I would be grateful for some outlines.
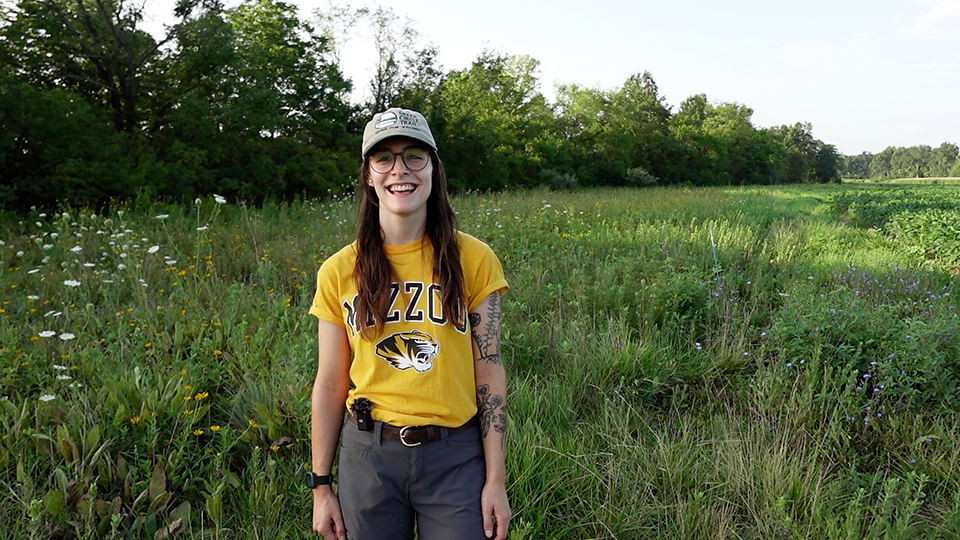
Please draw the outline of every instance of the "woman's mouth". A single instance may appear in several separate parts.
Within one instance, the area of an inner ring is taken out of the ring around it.
[[[415,190],[417,186],[413,184],[407,183],[397,184],[393,185],[388,188],[390,192],[394,194],[405,193],[411,192]]]

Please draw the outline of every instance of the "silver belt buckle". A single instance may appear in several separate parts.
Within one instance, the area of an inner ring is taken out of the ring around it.
[[[414,447],[419,446],[422,442],[417,442],[413,444],[408,443],[405,439],[405,437],[407,430],[412,429],[419,427],[420,426],[404,426],[400,431],[399,435],[400,439],[400,442],[404,445],[408,447]]]

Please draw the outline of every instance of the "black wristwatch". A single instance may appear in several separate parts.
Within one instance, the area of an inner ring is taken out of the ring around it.
[[[332,484],[333,478],[333,474],[323,475],[318,475],[311,471],[306,473],[305,478],[305,485],[311,489],[324,485],[328,485]]]

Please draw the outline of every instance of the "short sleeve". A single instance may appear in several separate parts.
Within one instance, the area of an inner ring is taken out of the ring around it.
[[[467,258],[467,262],[470,266],[469,270],[465,267],[465,276],[467,280],[467,296],[466,301],[469,313],[473,311],[494,291],[499,291],[502,295],[508,290],[509,286],[505,278],[501,263],[490,247],[474,238],[475,245],[468,249],[474,250]]]
[[[309,314],[342,327],[346,327],[343,315],[342,300],[344,285],[338,265],[330,258],[321,265],[317,273],[317,288],[312,305],[309,310]]]

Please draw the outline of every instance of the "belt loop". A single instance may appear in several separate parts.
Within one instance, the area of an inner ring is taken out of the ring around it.
[[[440,430],[440,438],[442,439],[446,439],[449,435],[449,429],[446,427],[442,427],[441,425]]]
[[[373,434],[374,436],[374,443],[377,447],[382,445],[382,435],[383,421],[375,421],[374,424]]]

